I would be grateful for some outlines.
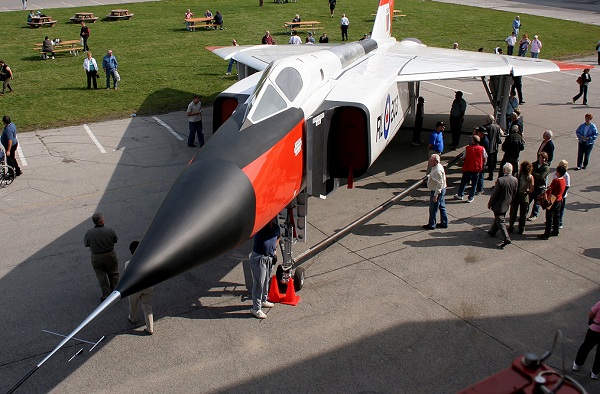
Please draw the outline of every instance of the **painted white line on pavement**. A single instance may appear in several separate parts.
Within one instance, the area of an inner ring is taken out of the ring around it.
[[[21,163],[23,166],[27,166],[28,164],[23,153],[20,142],[17,146],[17,152],[19,156]]]
[[[155,116],[151,117],[162,126],[168,130],[171,134],[175,136],[178,140],[183,141],[183,137],[182,137],[176,132],[168,125],[162,121],[162,120]]]
[[[99,5],[106,5],[103,3],[92,0],[90,0],[90,2],[95,3]]]
[[[524,78],[527,78],[533,80],[549,83],[551,83],[551,81],[541,79],[529,76],[524,76]]]
[[[64,4],[69,7],[75,7],[75,5],[64,2],[61,3]]]
[[[95,144],[99,149],[101,152],[102,153],[106,153],[105,149],[103,147],[93,133],[87,124],[84,124],[83,126],[87,133]]]
[[[429,84],[443,88],[450,90],[457,91],[457,89],[450,87],[438,84],[428,81],[421,81],[421,83],[425,83]],[[472,93],[467,92],[463,91],[463,94],[470,95],[472,95]]]

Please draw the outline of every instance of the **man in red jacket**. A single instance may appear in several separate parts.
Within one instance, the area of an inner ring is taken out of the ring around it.
[[[471,183],[471,187],[467,201],[470,204],[474,199],[477,183],[478,175],[482,172],[487,160],[487,154],[485,151],[484,147],[479,145],[480,138],[475,135],[471,137],[469,146],[466,147],[462,157],[464,161],[462,169],[463,173],[458,192],[455,198],[459,200],[463,199],[466,184],[470,181]]]

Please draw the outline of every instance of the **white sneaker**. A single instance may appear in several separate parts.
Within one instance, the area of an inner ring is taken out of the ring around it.
[[[578,365],[574,362],[573,361],[572,370],[574,371],[578,371],[580,370],[580,366]]]
[[[594,374],[592,371],[590,374],[590,378],[596,380],[597,380],[599,375],[598,374]]]
[[[475,200],[472,198],[468,198],[467,201],[467,203],[471,203]]]
[[[266,319],[267,317],[267,315],[261,310],[256,311],[253,309],[251,309],[251,313],[257,318],[260,319]]]
[[[453,197],[458,200],[462,200],[463,198],[463,196],[459,196],[458,194]]]
[[[275,304],[271,302],[267,301],[263,301],[265,302],[262,302],[262,307],[269,308],[271,308],[275,306]]]

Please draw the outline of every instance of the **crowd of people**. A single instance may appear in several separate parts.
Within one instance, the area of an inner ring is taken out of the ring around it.
[[[504,154],[500,164],[500,172],[493,188],[487,207],[494,212],[494,222],[488,234],[494,238],[499,230],[503,237],[502,248],[512,243],[510,236],[514,231],[516,222],[519,235],[525,232],[526,222],[536,220],[541,209],[545,212],[545,222],[544,233],[537,236],[541,239],[547,240],[552,236],[558,236],[563,223],[567,194],[571,184],[567,160],[560,160],[554,172],[550,171],[554,156],[555,146],[552,130],[544,130],[535,161],[521,160],[520,155],[525,147],[522,123],[515,112],[509,125],[509,133],[505,134],[495,122],[493,116],[488,115],[486,124],[475,128],[463,155],[462,175],[455,199],[463,201],[466,187],[470,184],[467,202],[472,203],[476,196],[484,193],[484,173],[489,173],[488,180],[493,180],[499,146]],[[444,149],[444,145],[442,133],[446,127],[444,121],[438,121],[429,139],[429,159],[427,169],[428,174],[427,187],[430,192],[429,205],[429,221],[422,227],[428,230],[448,227],[445,199],[447,183],[445,173],[440,164],[440,156]],[[587,113],[584,121],[575,132],[578,140],[578,153],[576,170],[585,170],[589,162],[589,156],[598,135],[598,130],[592,122],[593,116]],[[437,212],[440,212],[440,225],[437,224]],[[509,213],[509,224],[504,223]],[[505,140],[500,144],[501,136]],[[424,103],[424,99],[417,102]]]

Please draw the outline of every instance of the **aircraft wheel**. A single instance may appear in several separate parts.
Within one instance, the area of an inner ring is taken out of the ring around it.
[[[301,290],[304,284],[305,276],[305,270],[303,267],[299,267],[295,269],[294,278],[294,289],[297,291]]]
[[[283,276],[283,269],[281,265],[278,265],[276,269],[276,278],[280,293],[285,293],[287,289],[287,284],[282,282]]]

